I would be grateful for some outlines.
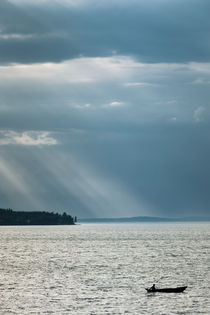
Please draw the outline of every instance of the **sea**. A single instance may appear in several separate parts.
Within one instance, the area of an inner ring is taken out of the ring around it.
[[[75,315],[136,314],[170,315],[175,314],[210,314],[210,223],[140,223],[102,224],[80,224],[73,226],[0,226],[0,315],[7,315],[18,314],[22,315],[37,314]],[[187,285],[187,289],[182,293],[148,293],[144,288],[151,287],[154,282],[157,287],[174,287]]]

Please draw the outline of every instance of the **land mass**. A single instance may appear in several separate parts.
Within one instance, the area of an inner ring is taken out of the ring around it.
[[[122,223],[148,222],[199,222],[210,221],[210,217],[185,217],[175,218],[155,217],[143,216],[139,216],[137,217],[133,217],[113,218],[83,218],[79,219],[79,222],[84,223]]]
[[[76,218],[74,218],[70,215],[68,215],[64,212],[65,213],[61,214],[50,212],[33,211],[33,212],[27,211],[29,212],[23,211],[14,211],[11,209],[0,209],[0,225],[74,225]]]

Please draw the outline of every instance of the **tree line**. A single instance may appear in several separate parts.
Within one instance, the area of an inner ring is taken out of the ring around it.
[[[77,218],[67,214],[65,212],[61,214],[52,212],[40,211],[27,212],[23,211],[14,211],[11,209],[0,209],[0,225],[74,225],[76,221],[77,223]]]

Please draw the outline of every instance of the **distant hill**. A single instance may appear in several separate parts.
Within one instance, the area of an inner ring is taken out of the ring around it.
[[[137,217],[133,217],[113,218],[83,218],[78,220],[79,222],[88,223],[122,223],[148,222],[199,222],[210,221],[210,217],[193,217],[173,218],[155,217],[143,216],[139,216]]]
[[[18,211],[14,211],[11,209],[0,209],[0,225],[74,225],[75,220],[74,220],[72,216],[68,215],[64,212],[65,213],[61,214],[50,212],[41,212],[37,211],[31,212]]]

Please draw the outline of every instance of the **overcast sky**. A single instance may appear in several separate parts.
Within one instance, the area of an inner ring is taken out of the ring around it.
[[[0,182],[0,207],[18,210],[36,210],[65,211],[80,217],[110,217],[147,215],[152,216],[208,216],[210,212],[210,0],[205,0],[1,0],[0,5]]]

